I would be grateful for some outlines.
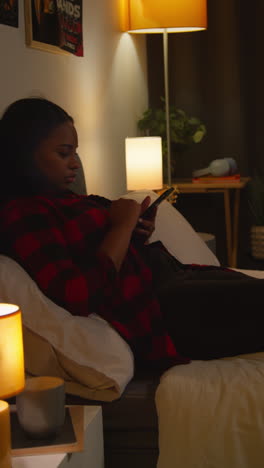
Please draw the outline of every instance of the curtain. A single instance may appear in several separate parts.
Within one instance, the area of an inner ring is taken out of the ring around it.
[[[193,169],[204,167],[212,160],[219,157],[235,157],[242,175],[251,175],[256,168],[263,168],[262,143],[263,97],[264,93],[263,80],[263,48],[264,42],[262,34],[264,11],[264,2],[260,0],[249,2],[242,0],[208,0],[208,30],[199,32],[176,34],[169,34],[169,85],[170,103],[184,110],[190,115],[199,117],[206,124],[207,134],[200,144],[195,145],[178,159],[178,177],[189,177]],[[151,106],[160,106],[160,97],[164,95],[162,34],[149,34],[147,38],[149,90],[149,101]]]

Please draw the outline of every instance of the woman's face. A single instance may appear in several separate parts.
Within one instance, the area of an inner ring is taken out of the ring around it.
[[[68,121],[55,128],[47,138],[41,142],[35,151],[34,156],[35,163],[42,174],[53,187],[59,190],[65,190],[74,180],[76,176],[76,172],[80,166],[80,165],[76,157],[76,150],[78,146],[78,139],[76,129],[71,121]]]

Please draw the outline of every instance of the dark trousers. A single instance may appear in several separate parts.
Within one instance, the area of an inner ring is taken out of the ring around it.
[[[255,279],[238,272],[234,272],[220,267],[202,267],[182,264],[166,253],[156,248],[147,250],[146,259],[152,269],[154,286],[159,300],[168,331],[174,342],[178,352],[187,357],[204,360],[264,350],[264,308],[263,304],[264,290],[264,280]]]

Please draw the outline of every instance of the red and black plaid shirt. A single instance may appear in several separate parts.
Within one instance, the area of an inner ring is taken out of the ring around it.
[[[135,247],[131,243],[119,273],[110,258],[98,252],[100,244],[110,226],[108,209],[104,206],[112,202],[97,196],[79,196],[69,192],[60,197],[37,196],[10,201],[0,208],[1,251],[18,262],[36,282],[45,295],[74,315],[86,316],[95,312],[109,322],[130,345],[137,361],[163,369],[171,365],[190,362],[178,354],[170,337],[165,329],[160,312],[160,308],[152,287],[152,274]]]

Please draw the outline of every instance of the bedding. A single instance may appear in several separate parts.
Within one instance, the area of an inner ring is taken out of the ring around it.
[[[66,392],[97,400],[110,401],[120,397],[125,387],[132,377],[134,372],[134,362],[132,353],[128,345],[120,336],[106,321],[94,314],[87,317],[72,316],[69,312],[58,306],[46,297],[26,272],[15,261],[8,257],[0,255],[0,301],[18,304],[21,308],[23,325],[25,360],[26,371],[33,375],[43,375],[58,376],[65,379]]]
[[[173,468],[177,467],[192,468],[260,468],[264,467],[264,352],[260,352],[232,357],[208,361],[194,361],[187,366],[175,366],[165,372],[162,376],[155,395],[155,402],[158,415],[159,433],[159,455],[157,468]],[[264,271],[238,270],[258,278],[264,278]]]
[[[264,464],[264,394],[263,390],[264,376],[264,353],[247,355],[210,361],[194,361],[188,366],[173,367],[162,376],[161,381],[157,389],[155,400],[159,419],[159,453],[158,468],[173,468],[177,466],[187,468],[262,468]]]

